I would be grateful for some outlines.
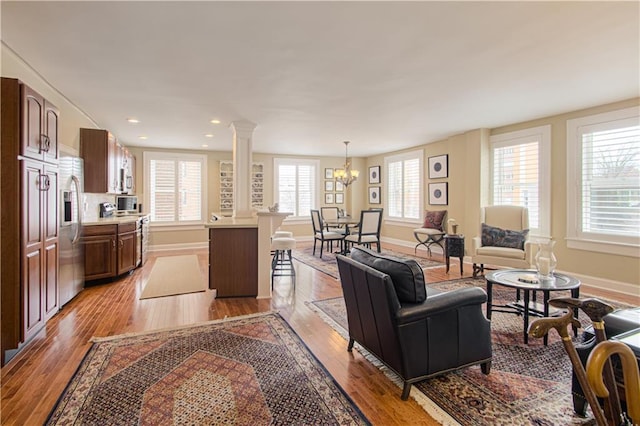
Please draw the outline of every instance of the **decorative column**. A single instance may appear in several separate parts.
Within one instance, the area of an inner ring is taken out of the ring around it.
[[[251,209],[251,179],[252,157],[252,134],[257,124],[247,121],[233,121],[230,126],[233,131],[233,196],[234,204],[233,217],[238,218],[245,218],[252,217],[253,213]]]

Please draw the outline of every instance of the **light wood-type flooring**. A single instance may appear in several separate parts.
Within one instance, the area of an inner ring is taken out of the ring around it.
[[[31,425],[42,424],[90,347],[89,339],[93,336],[106,336],[166,328],[258,312],[278,310],[315,355],[373,424],[380,425],[428,425],[437,423],[413,400],[404,401],[400,400],[400,390],[356,351],[350,353],[346,351],[347,342],[318,316],[306,306],[305,302],[341,296],[340,281],[296,261],[297,276],[294,291],[287,276],[277,279],[272,299],[234,298],[216,300],[211,292],[199,293],[143,300],[139,298],[156,258],[160,256],[196,253],[203,273],[207,277],[207,250],[152,253],[144,266],[114,282],[88,287],[69,303],[47,323],[46,328],[28,344],[22,352],[1,370],[1,386],[0,419],[2,424]],[[459,267],[456,259],[452,259],[451,271],[446,275],[444,266],[426,270],[426,281],[431,282],[460,278]],[[471,265],[465,265],[465,276],[471,276]],[[390,247],[410,254],[413,249]],[[603,297],[616,298],[613,294],[599,293]]]

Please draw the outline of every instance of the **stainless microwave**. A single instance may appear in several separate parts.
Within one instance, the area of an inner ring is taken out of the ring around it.
[[[138,202],[136,196],[116,196],[116,207],[117,211],[138,211]]]

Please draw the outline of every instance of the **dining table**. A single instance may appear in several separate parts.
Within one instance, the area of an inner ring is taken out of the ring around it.
[[[351,229],[355,225],[359,225],[359,218],[355,218],[350,216],[340,216],[340,217],[333,219],[324,220],[324,224],[328,227],[335,227],[339,228],[344,227],[345,229],[345,236],[350,234]],[[346,255],[348,252],[346,248],[346,244],[343,242],[343,248],[341,254]]]

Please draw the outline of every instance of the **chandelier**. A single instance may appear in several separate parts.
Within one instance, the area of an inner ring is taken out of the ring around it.
[[[344,141],[345,147],[345,163],[342,169],[336,169],[334,172],[334,177],[336,182],[340,182],[346,187],[348,186],[357,179],[359,175],[359,171],[351,169],[351,163],[348,158],[348,147],[349,141]]]

